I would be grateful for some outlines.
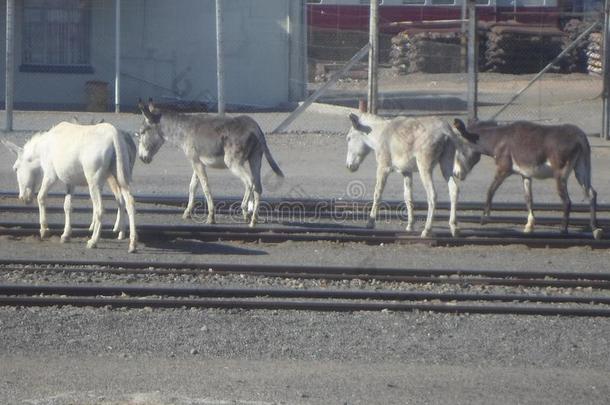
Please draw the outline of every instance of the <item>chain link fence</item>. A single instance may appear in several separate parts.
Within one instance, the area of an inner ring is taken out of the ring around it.
[[[15,4],[15,79],[14,104],[16,109],[37,110],[113,111],[116,103],[122,112],[134,111],[138,98],[153,98],[158,105],[187,112],[217,112],[218,104],[217,45],[221,45],[226,112],[256,114],[266,132],[274,130],[299,103],[334,79],[316,101],[328,105],[357,108],[367,93],[368,62],[364,56],[336,81],[334,76],[369,42],[369,1],[352,0],[223,0],[222,41],[217,37],[215,0],[180,0],[173,2],[158,0],[22,0]],[[506,121],[525,119],[543,122],[572,122],[591,132],[601,131],[601,3],[594,1],[579,2],[479,0],[478,40],[478,118]],[[380,45],[379,104],[381,114],[465,116],[467,91],[466,58],[467,35],[462,3],[455,0],[385,0],[380,3],[379,40]],[[323,120],[317,129],[315,123],[300,116],[286,130],[337,131],[340,126],[328,128]],[[597,24],[583,40],[533,83],[532,79],[593,24]],[[527,85],[529,89],[515,97]]]

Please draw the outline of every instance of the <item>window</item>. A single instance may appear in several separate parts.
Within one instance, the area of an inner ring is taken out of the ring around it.
[[[52,72],[77,72],[82,73],[93,72],[90,63],[90,0],[24,0],[23,27],[23,46],[21,71]]]
[[[425,4],[425,0],[402,0],[402,4],[409,5],[421,5]]]
[[[433,5],[453,5],[455,4],[455,0],[432,0],[431,3]]]

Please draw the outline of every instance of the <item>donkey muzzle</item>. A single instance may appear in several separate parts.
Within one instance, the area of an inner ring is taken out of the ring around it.
[[[346,167],[350,172],[354,172],[358,170],[359,166],[360,165],[356,164],[350,163],[351,164],[347,164]]]
[[[33,200],[33,194],[31,190],[29,189],[27,189],[27,190],[20,194],[18,198],[20,201],[26,204],[31,204]]]

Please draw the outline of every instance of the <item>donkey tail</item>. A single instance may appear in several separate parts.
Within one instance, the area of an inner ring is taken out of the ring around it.
[[[284,177],[283,173],[276,162],[272,156],[270,151],[266,142],[265,136],[262,130],[259,125],[255,123],[255,128],[254,133],[260,144],[263,149],[264,154],[270,166],[277,176]]]
[[[575,163],[574,170],[577,180],[584,190],[586,196],[592,187],[591,148],[587,136],[583,133],[579,133],[580,153]]]
[[[131,180],[132,168],[133,166],[131,162],[130,155],[124,136],[120,131],[115,128],[113,135],[113,143],[115,151],[116,167],[116,173],[119,186],[128,187]]]

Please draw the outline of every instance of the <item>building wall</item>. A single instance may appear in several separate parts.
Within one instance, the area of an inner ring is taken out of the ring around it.
[[[125,109],[136,105],[138,97],[167,101],[177,98],[215,103],[217,91],[216,82],[216,37],[214,0],[123,0],[121,11],[121,104]],[[231,0],[224,2],[225,100],[228,105],[238,105],[246,108],[273,108],[284,103],[301,99],[305,92],[305,68],[304,52],[306,45],[302,0]],[[81,109],[86,105],[85,84],[89,79],[109,82],[109,104],[114,104],[114,57],[115,53],[114,0],[92,0],[92,26],[91,63],[95,73],[20,73],[22,33],[22,0],[16,0],[16,45],[15,108],[58,108]],[[4,55],[5,15],[5,5],[0,12],[2,56]],[[0,80],[4,94],[4,76]],[[4,56],[0,61],[4,69]]]

